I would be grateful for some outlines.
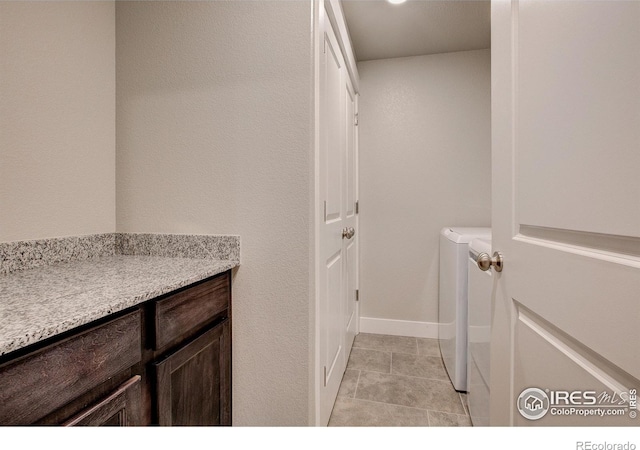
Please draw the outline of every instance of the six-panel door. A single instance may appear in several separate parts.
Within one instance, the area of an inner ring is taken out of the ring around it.
[[[357,129],[355,125],[357,97],[345,64],[345,59],[327,10],[323,8],[321,27],[323,31],[320,46],[320,88],[319,209],[318,267],[318,298],[319,380],[319,424],[327,425],[357,329],[356,291],[357,287],[357,241],[358,237],[356,209],[357,179]]]

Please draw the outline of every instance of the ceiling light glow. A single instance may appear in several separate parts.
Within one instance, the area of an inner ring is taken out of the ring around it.
[[[394,4],[400,4],[405,2],[407,0],[387,0],[389,3]]]

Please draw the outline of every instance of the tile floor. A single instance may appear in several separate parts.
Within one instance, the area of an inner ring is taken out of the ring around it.
[[[360,333],[355,340],[328,426],[471,426],[467,408],[465,404],[466,396],[455,391],[445,371],[441,358],[437,340],[398,336],[392,336]]]

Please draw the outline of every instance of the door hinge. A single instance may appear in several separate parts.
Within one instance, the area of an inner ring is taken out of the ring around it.
[[[325,38],[323,40],[323,54],[326,54],[326,35]]]
[[[357,126],[358,126],[359,121],[358,118],[358,113],[355,114],[354,125]]]
[[[324,367],[324,379],[323,384],[325,388],[327,385],[327,369],[325,365]]]
[[[355,204],[355,214],[359,214],[359,201],[356,201]]]
[[[359,301],[359,289],[356,289],[355,293],[355,297],[356,301]]]
[[[324,222],[326,222],[327,216],[327,203],[328,202],[324,201],[324,213],[323,211],[324,217]]]

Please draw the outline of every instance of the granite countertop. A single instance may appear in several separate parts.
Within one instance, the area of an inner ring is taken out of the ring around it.
[[[204,259],[181,257],[111,255],[76,261],[63,262],[11,273],[0,276],[0,355],[6,354],[122,310],[233,268],[239,265],[239,260]]]

